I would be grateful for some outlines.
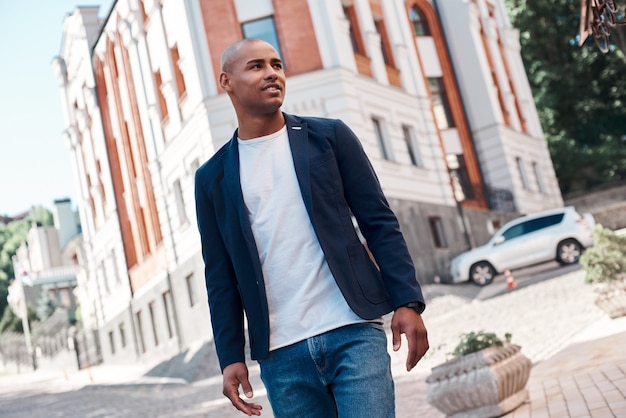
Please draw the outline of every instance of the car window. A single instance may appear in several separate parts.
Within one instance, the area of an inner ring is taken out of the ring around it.
[[[564,214],[559,214],[551,215],[531,220],[515,225],[503,232],[502,236],[504,237],[505,241],[545,228],[558,224],[564,218]]]
[[[523,223],[516,225],[509,228],[505,231],[503,232],[502,236],[504,237],[505,241],[515,238],[524,234],[524,223]]]
[[[554,215],[547,216],[528,221],[525,224],[524,233],[528,233],[532,232],[552,226],[558,224],[563,218],[565,214],[556,214]]]

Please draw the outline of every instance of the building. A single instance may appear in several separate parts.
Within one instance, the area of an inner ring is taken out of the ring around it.
[[[78,7],[64,20],[62,48],[53,65],[58,77],[67,128],[65,132],[79,185],[85,267],[79,278],[84,325],[100,333],[105,362],[125,361],[136,356],[145,361],[156,361],[211,337],[193,195],[194,170],[231,137],[237,122],[227,96],[218,88],[219,57],[225,46],[244,37],[261,37],[274,45],[283,57],[289,90],[283,109],[290,113],[341,118],[352,127],[363,143],[404,232],[422,283],[446,276],[449,259],[468,247],[485,242],[495,226],[515,215],[563,205],[519,53],[518,35],[506,16],[503,0],[160,0],[117,0],[103,20],[95,7]]]
[[[13,261],[15,276],[21,279],[25,287],[26,303],[36,308],[46,299],[57,306],[72,310],[76,308],[76,301],[73,292],[77,284],[76,278],[79,268],[79,263],[77,253],[81,247],[80,224],[76,213],[72,208],[70,199],[59,199],[54,202],[53,218],[54,226],[45,227],[34,223],[29,230],[25,241],[16,251]]]

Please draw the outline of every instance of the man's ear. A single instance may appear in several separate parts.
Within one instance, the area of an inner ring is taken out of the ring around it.
[[[222,89],[226,91],[230,91],[230,86],[231,86],[229,77],[227,73],[223,72],[221,72],[219,76],[219,84]]]

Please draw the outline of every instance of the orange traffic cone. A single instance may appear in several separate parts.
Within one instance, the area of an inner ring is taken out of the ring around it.
[[[504,270],[507,283],[507,287],[510,289],[516,288],[517,286],[517,284],[509,268],[505,268]]]

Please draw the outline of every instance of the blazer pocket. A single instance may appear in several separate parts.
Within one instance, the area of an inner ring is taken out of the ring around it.
[[[324,152],[309,159],[309,166],[311,167],[315,167],[320,164],[325,164],[329,162],[334,160],[334,154],[331,150],[327,150],[329,151]]]
[[[316,159],[314,164],[312,160],[309,168],[309,172],[311,183],[311,189],[314,196],[319,195],[330,196],[338,193],[341,184],[341,180],[336,162],[332,153],[324,159]]]
[[[353,279],[361,293],[367,301],[373,304],[379,304],[389,301],[390,298],[382,279],[380,272],[370,258],[365,248],[361,243],[348,245],[347,248],[348,254],[354,278]]]

